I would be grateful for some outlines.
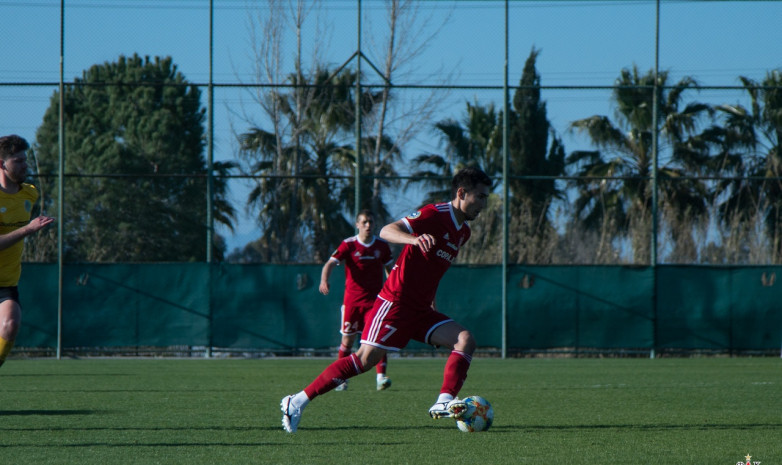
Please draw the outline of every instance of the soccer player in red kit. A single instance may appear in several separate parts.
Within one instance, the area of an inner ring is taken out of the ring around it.
[[[362,210],[357,216],[355,224],[358,234],[342,241],[322,268],[321,279],[319,289],[322,294],[328,295],[330,289],[329,280],[332,271],[340,264],[345,263],[345,288],[341,312],[342,318],[340,327],[341,343],[338,353],[338,359],[349,356],[358,334],[361,334],[364,328],[364,315],[372,309],[378,293],[383,285],[385,272],[389,271],[394,260],[388,243],[374,235],[374,214],[369,210]],[[377,377],[377,390],[384,390],[391,386],[391,380],[386,376],[387,356],[376,365]],[[340,391],[347,389],[347,380],[334,389]]]
[[[355,353],[332,363],[303,390],[296,394],[284,397],[281,402],[283,428],[290,433],[296,432],[304,409],[314,398],[331,390],[349,378],[365,372],[380,361],[387,351],[403,349],[411,339],[452,350],[446,362],[439,396],[428,412],[432,418],[452,417],[459,418],[466,406],[457,396],[466,378],[476,344],[472,335],[468,330],[434,308],[434,298],[440,280],[458,254],[459,250],[470,237],[470,229],[467,221],[475,219],[487,203],[492,182],[484,172],[476,168],[464,168],[452,178],[451,201],[447,203],[431,204],[404,218],[383,227],[379,236],[391,243],[404,244],[403,250],[378,297],[371,312],[367,314],[360,347]]]

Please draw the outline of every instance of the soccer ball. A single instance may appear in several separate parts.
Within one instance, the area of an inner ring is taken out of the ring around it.
[[[491,426],[493,421],[494,415],[493,409],[490,403],[482,397],[478,396],[470,396],[462,400],[466,403],[466,408],[461,418],[457,419],[457,427],[463,432],[474,432],[487,431]]]

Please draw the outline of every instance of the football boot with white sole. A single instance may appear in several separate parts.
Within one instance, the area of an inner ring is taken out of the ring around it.
[[[379,391],[388,389],[391,385],[391,379],[387,377],[383,377],[383,378],[377,380],[377,390]]]
[[[464,401],[456,398],[447,402],[436,402],[429,410],[430,417],[434,419],[445,418],[450,418],[459,419],[464,413],[466,409],[466,405]]]
[[[282,413],[283,413],[282,420],[283,429],[289,433],[296,433],[302,413],[302,409],[293,406],[292,403],[293,395],[288,395],[282,399],[280,404]]]

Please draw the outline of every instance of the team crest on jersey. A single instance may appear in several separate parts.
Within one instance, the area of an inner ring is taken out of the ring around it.
[[[444,240],[449,240],[450,238],[448,233],[446,231],[446,233],[443,237]]]
[[[358,251],[357,250],[354,254],[354,256],[359,257],[361,256],[361,253]]]
[[[412,219],[414,219],[420,216],[421,215],[421,211],[419,210],[407,216],[407,218]]]

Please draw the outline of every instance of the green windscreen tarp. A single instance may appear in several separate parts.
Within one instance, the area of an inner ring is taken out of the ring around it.
[[[283,352],[305,348],[319,349],[338,346],[340,311],[345,271],[340,267],[331,275],[331,292],[327,297],[318,292],[321,265],[166,263],[162,264],[84,264],[64,266],[62,300],[62,348],[149,346],[201,346]],[[782,346],[782,283],[778,282],[782,267],[748,267],[666,266],[648,267],[596,266],[512,266],[508,267],[507,343],[508,350],[532,350],[554,348],[768,350]],[[501,266],[453,266],[441,281],[436,302],[438,309],[471,330],[481,348],[500,348],[503,342],[502,273]],[[57,264],[24,264],[20,290],[23,312],[22,325],[16,344],[21,347],[52,348],[57,346],[58,272]],[[428,350],[428,346],[412,341],[409,350]]]

